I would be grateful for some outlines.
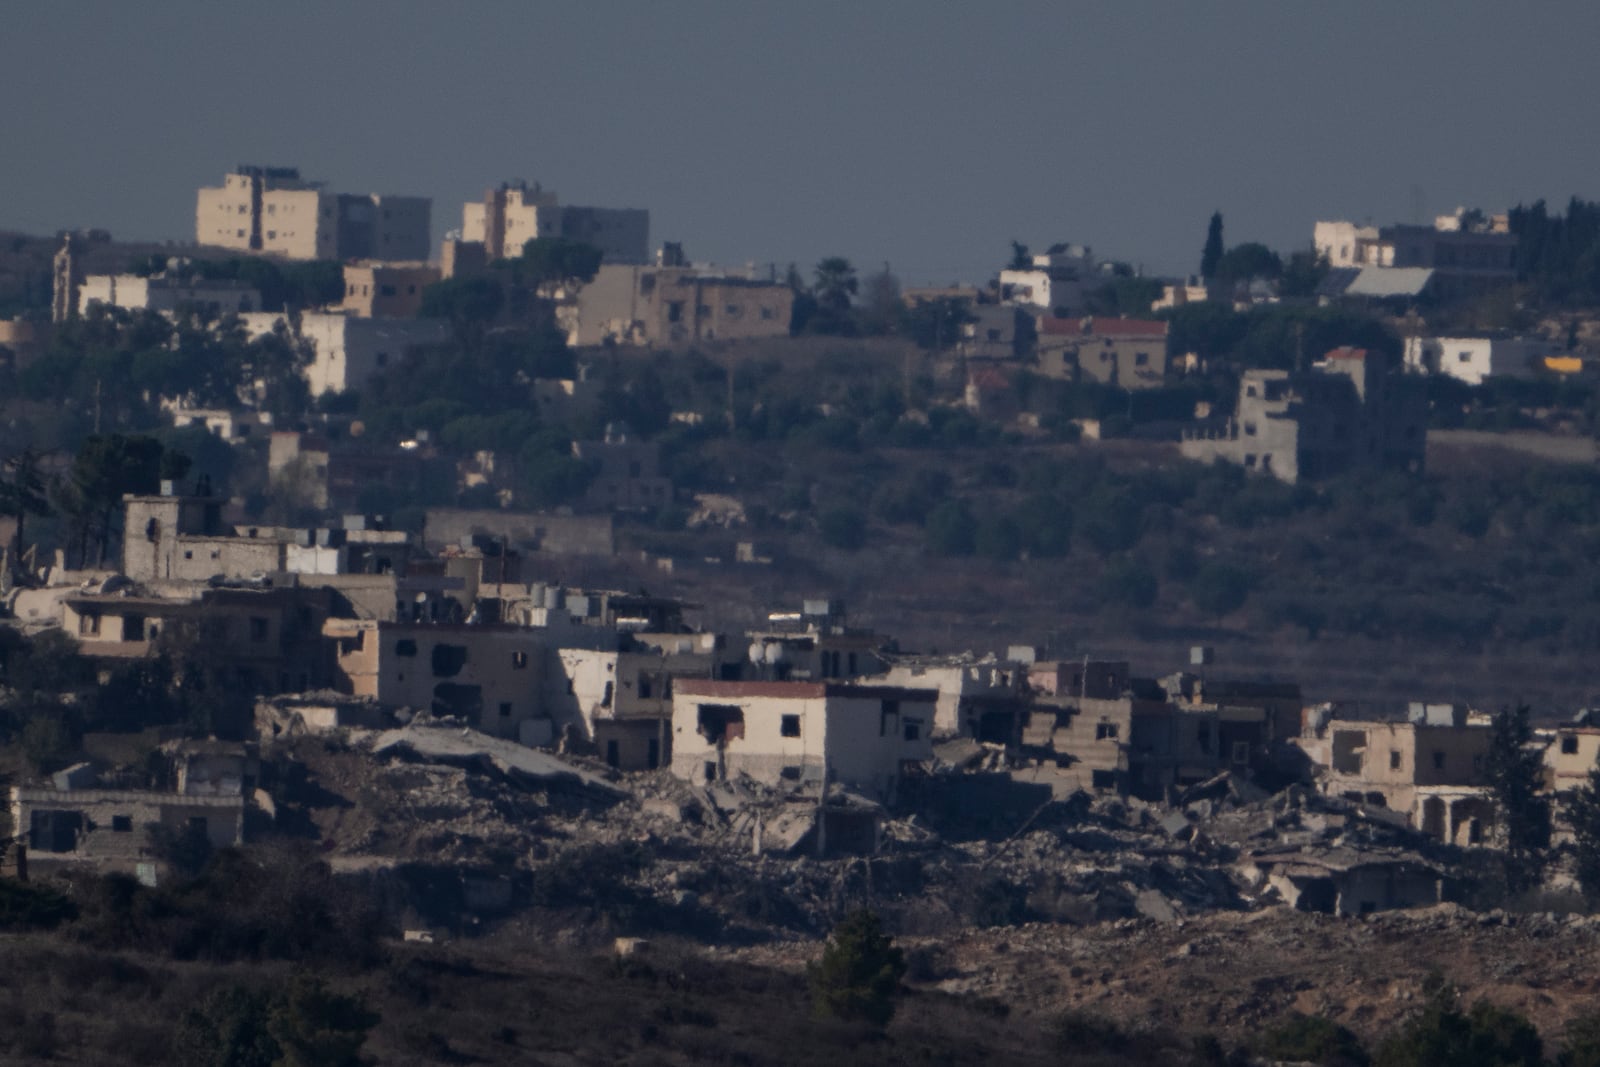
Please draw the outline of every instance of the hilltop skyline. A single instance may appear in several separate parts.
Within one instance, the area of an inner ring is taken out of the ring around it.
[[[1012,238],[1036,247],[1069,240],[1161,275],[1195,271],[1210,212],[1223,212],[1229,245],[1256,239],[1285,252],[1308,246],[1314,219],[1422,221],[1461,205],[1501,211],[1519,202],[1595,195],[1600,146],[1577,133],[1600,125],[1600,105],[1578,82],[1600,12],[1569,4],[1514,23],[1488,4],[1319,11],[1265,4],[1064,8],[1030,3],[928,16],[921,5],[891,1],[852,9],[803,6],[791,10],[719,4],[477,5],[468,16],[417,4],[216,8],[184,3],[147,11],[104,3],[9,12],[12,56],[0,74],[0,136],[25,150],[0,153],[0,228],[36,233],[100,226],[125,239],[193,239],[194,192],[241,162],[288,165],[339,190],[432,196],[435,238],[460,224],[461,204],[506,179],[535,179],[570,203],[650,209],[652,244],[680,240],[695,260],[809,264],[838,253],[870,272],[887,261],[906,284],[985,280],[1004,263]]]

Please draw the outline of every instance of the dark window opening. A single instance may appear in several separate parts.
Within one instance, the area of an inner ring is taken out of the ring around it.
[[[781,736],[788,738],[797,738],[801,736],[801,723],[800,716],[786,714],[781,717],[780,728]]]
[[[398,639],[395,644],[395,655],[403,657],[415,657],[417,654],[417,645],[415,640],[411,639]]]
[[[111,828],[113,832],[120,833],[131,833],[133,829],[132,817],[128,815],[113,815],[111,822]]]
[[[1578,751],[1578,738],[1572,735],[1562,736],[1561,743],[1561,752],[1564,754],[1576,754]]]
[[[459,673],[467,661],[467,649],[463,646],[439,644],[434,646],[431,656],[432,671],[435,677],[453,677]]]

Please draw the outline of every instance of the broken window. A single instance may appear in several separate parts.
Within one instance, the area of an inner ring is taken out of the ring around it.
[[[1116,775],[1114,771],[1106,770],[1092,770],[1091,775],[1091,786],[1097,790],[1111,790],[1116,788]]]
[[[608,740],[606,747],[606,764],[614,768],[619,766],[620,760],[619,743],[615,740]]]
[[[712,745],[721,745],[730,740],[743,739],[745,735],[745,727],[743,709],[737,706],[702,704],[697,707],[697,731]]]
[[[1248,742],[1234,742],[1232,748],[1232,763],[1236,765],[1246,765],[1249,761],[1250,747]]]
[[[1197,742],[1199,750],[1203,753],[1208,754],[1211,752],[1211,730],[1209,722],[1201,721],[1197,727]]]
[[[891,718],[898,718],[900,710],[899,701],[886,699],[882,701],[880,711],[880,737],[887,736],[890,726]]]
[[[650,699],[652,692],[652,684],[649,676],[641,674],[638,678],[637,683],[638,695],[640,699]]]
[[[787,738],[797,738],[801,736],[801,721],[799,715],[786,714],[781,716],[780,727],[781,736]]]
[[[509,702],[501,702],[499,705],[499,716],[503,719],[511,717],[513,705]]]
[[[98,612],[87,612],[80,616],[79,625],[79,635],[84,636],[97,636],[100,632],[101,618]]]
[[[608,680],[605,684],[601,702],[601,706],[607,708],[611,707],[614,694],[614,686],[613,682]]]
[[[439,644],[434,646],[431,656],[432,673],[437,677],[453,677],[458,674],[467,661],[467,650],[465,646]]]

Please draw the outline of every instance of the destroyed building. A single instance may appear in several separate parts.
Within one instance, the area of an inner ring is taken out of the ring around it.
[[[1460,845],[1480,845],[1488,842],[1495,826],[1495,805],[1488,793],[1484,771],[1491,733],[1486,722],[1472,722],[1462,706],[1414,703],[1405,722],[1360,721],[1321,715],[1309,715],[1305,733],[1296,742],[1324,772],[1319,784],[1324,793],[1383,806],[1408,818],[1412,826],[1444,842]]]
[[[905,765],[926,763],[932,756],[932,729],[938,695],[937,690],[827,682],[733,682],[709,680],[683,680],[677,683],[673,695],[672,771],[689,781],[719,781],[742,775],[769,785],[833,782],[878,800],[893,797]]]

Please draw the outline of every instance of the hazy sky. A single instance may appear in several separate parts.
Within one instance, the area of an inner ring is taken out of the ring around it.
[[[192,238],[195,190],[241,162],[291,165],[341,191],[432,195],[436,232],[459,225],[461,202],[508,178],[539,180],[568,203],[651,209],[652,242],[681,240],[694,260],[811,262],[842,253],[866,270],[888,261],[906,283],[986,279],[1008,254],[1008,242],[1076,241],[1159,274],[1195,270],[1210,211],[1223,211],[1229,244],[1256,239],[1285,250],[1306,245],[1316,217],[1406,221],[1464,204],[1498,210],[1520,201],[1600,196],[1600,92],[1594,91],[1600,5],[1451,3],[940,3],[936,0],[502,3],[52,3],[0,0],[0,228],[42,233],[96,225],[125,238]]]

